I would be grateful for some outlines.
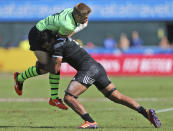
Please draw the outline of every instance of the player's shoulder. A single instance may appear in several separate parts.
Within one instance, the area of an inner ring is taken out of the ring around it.
[[[72,17],[73,8],[68,8],[64,10],[61,16],[61,24],[67,28],[70,29],[74,30],[72,29],[76,28],[76,24],[75,26],[73,15]]]
[[[68,8],[64,9],[64,10],[60,12],[60,17],[64,19],[68,18],[70,14],[71,15],[73,11],[73,8]]]

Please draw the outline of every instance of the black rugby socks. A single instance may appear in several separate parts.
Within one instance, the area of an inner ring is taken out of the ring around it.
[[[139,113],[140,113],[145,117],[147,118],[147,113],[145,108],[141,106],[140,105],[137,109]]]
[[[86,114],[81,115],[82,119],[91,123],[94,123],[95,122],[90,116],[87,112]]]

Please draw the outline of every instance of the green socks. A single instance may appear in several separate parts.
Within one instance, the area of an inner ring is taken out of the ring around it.
[[[59,84],[60,78],[60,72],[56,73],[58,74],[54,74],[50,73],[49,76],[49,82],[51,89],[51,98],[54,99],[59,98],[58,95]],[[37,70],[36,66],[33,66],[29,68],[23,72],[18,75],[17,80],[22,83],[27,79],[33,77],[40,75],[40,73],[38,69]]]
[[[17,80],[20,82],[24,82],[24,80],[25,80],[32,77],[40,75],[39,74],[39,70],[38,72],[36,66],[33,66],[29,68],[23,72],[18,75]]]
[[[60,72],[56,73],[58,74],[54,74],[50,73],[49,76],[49,82],[51,89],[51,98],[54,99],[59,98],[58,95],[59,84],[60,78]]]

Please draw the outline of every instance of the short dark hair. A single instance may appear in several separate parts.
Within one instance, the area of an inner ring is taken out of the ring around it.
[[[84,16],[88,15],[91,11],[90,7],[83,3],[80,3],[78,4],[74,7],[73,12],[74,14],[80,16]]]

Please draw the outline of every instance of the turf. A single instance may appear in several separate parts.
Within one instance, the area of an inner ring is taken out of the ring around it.
[[[48,83],[48,75],[40,76],[36,78],[28,79],[24,84],[24,89],[23,96],[17,96],[14,91],[13,86],[13,74],[0,74],[0,131],[31,131],[72,131],[81,130],[75,128],[83,122],[79,116],[74,113],[71,109],[67,110],[68,111],[59,110],[55,107],[49,106],[47,101],[49,97],[50,91]],[[87,110],[90,114],[97,122],[99,126],[98,131],[153,131],[157,130],[162,131],[172,131],[173,129],[172,122],[173,124],[173,111],[162,112],[158,113],[158,115],[162,123],[162,128],[156,129],[141,115],[130,109],[107,100],[93,85],[85,93],[81,95],[79,99],[84,105]],[[169,108],[173,108],[173,86],[172,77],[110,77],[114,84],[115,83],[118,90],[122,93],[129,96],[134,98],[142,105],[147,108],[153,108],[157,110]],[[60,90],[59,92],[62,98],[64,94],[64,91],[68,85],[71,79],[70,77],[61,78]],[[34,97],[37,100],[40,98],[44,101],[29,101],[25,102],[16,100],[33,100]]]

